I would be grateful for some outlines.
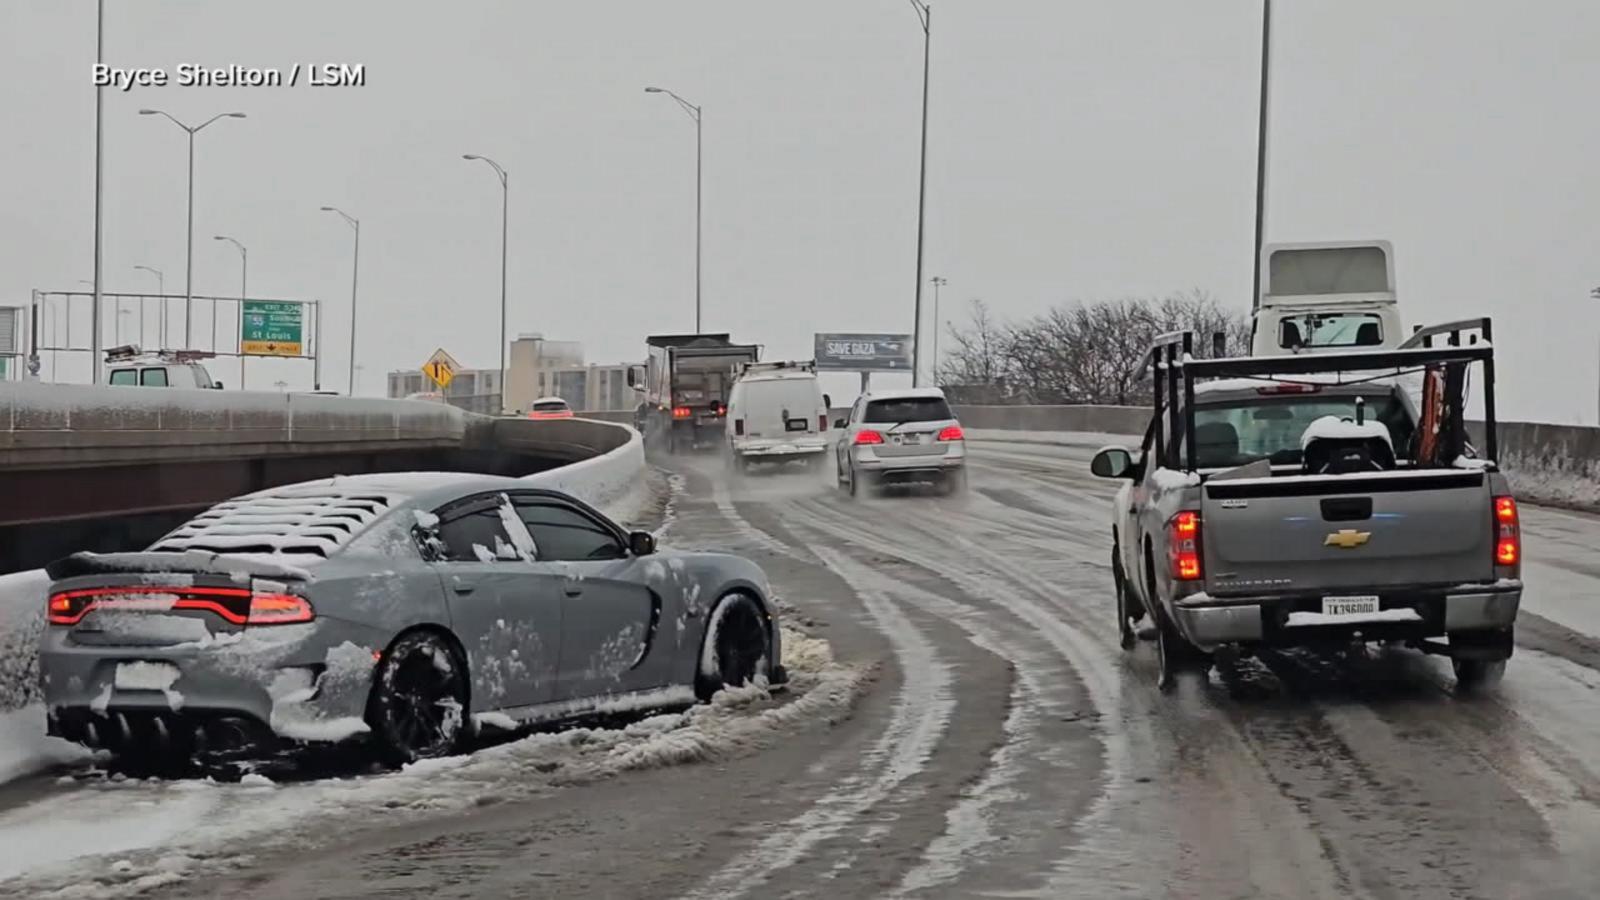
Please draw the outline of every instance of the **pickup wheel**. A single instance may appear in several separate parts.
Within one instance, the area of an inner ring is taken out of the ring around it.
[[[1469,692],[1494,688],[1502,680],[1506,666],[1506,660],[1453,659],[1452,663],[1457,682],[1458,689]]]
[[[1133,617],[1130,609],[1127,580],[1121,565],[1119,549],[1113,548],[1113,569],[1116,597],[1116,607],[1120,645],[1123,650],[1131,650],[1137,645],[1137,635],[1132,626]]]
[[[1158,687],[1164,691],[1170,690],[1175,686],[1178,675],[1186,671],[1206,671],[1210,665],[1210,656],[1189,643],[1164,616],[1157,616]]]

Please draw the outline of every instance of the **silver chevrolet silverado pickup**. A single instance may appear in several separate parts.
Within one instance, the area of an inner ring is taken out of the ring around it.
[[[1107,447],[1090,465],[1097,476],[1124,480],[1113,510],[1113,565],[1122,645],[1134,648],[1141,618],[1153,620],[1163,689],[1184,669],[1199,669],[1261,649],[1391,641],[1451,657],[1459,685],[1466,690],[1498,680],[1510,655],[1522,589],[1517,504],[1496,464],[1493,352],[1488,318],[1421,329],[1397,349],[1268,358],[1195,359],[1190,334],[1163,336],[1140,368],[1155,378],[1155,412],[1141,448]],[[1481,449],[1467,438],[1465,393],[1469,368],[1484,391]]]

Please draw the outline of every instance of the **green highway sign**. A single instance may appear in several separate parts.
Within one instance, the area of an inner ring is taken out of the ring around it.
[[[305,304],[297,302],[263,301],[244,301],[242,305],[240,347],[240,353],[247,355],[287,356],[302,356]]]

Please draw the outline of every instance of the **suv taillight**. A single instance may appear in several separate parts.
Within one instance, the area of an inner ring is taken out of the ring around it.
[[[1199,513],[1192,511],[1179,511],[1168,523],[1168,548],[1171,576],[1175,581],[1199,581],[1203,576],[1201,560],[1201,530]]]
[[[1503,495],[1494,497],[1494,514],[1496,535],[1495,550],[1495,565],[1518,570],[1520,566],[1520,524],[1516,502],[1513,497]]]
[[[51,594],[47,606],[47,617],[50,625],[75,626],[90,612],[97,609],[128,611],[165,612],[171,610],[193,610],[210,612],[237,626],[252,626],[311,622],[315,617],[312,606],[305,598],[293,594],[256,592],[242,588],[198,587],[188,588],[166,587],[153,585],[80,589]]]
[[[944,428],[937,434],[937,441],[941,442],[960,441],[964,441],[964,433],[962,429],[959,425],[952,425]]]
[[[854,439],[853,443],[857,445],[880,445],[884,443],[883,435],[879,432],[874,430],[862,430],[857,433]]]

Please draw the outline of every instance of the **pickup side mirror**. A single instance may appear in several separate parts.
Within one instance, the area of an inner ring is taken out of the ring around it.
[[[640,557],[652,555],[656,552],[656,542],[652,533],[644,531],[634,531],[629,534],[629,550],[635,556]]]
[[[847,423],[846,419],[841,417],[834,421],[833,426],[836,429],[844,429],[847,427]]]
[[[1121,479],[1130,477],[1133,467],[1132,454],[1124,447],[1106,447],[1098,452],[1091,461],[1090,470],[1092,474],[1098,477],[1112,479]]]

